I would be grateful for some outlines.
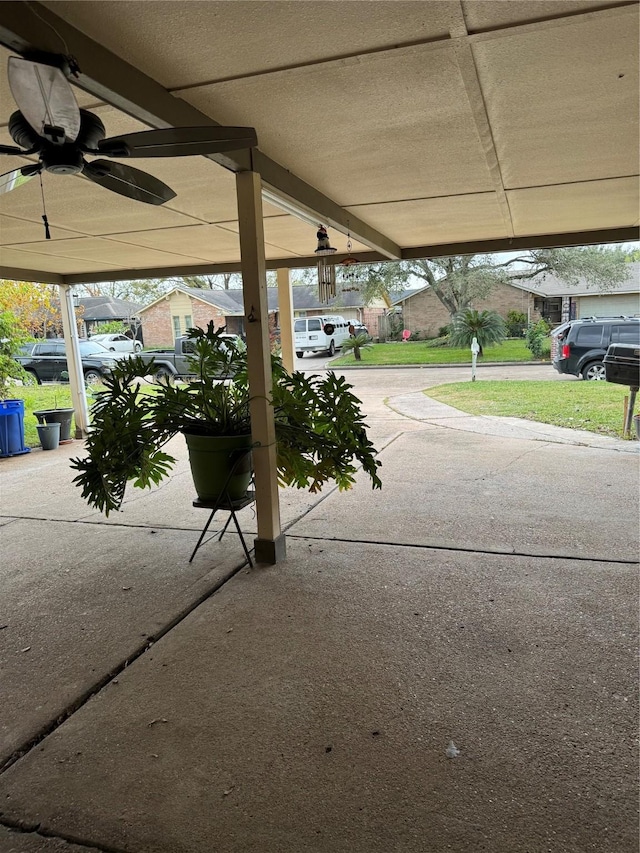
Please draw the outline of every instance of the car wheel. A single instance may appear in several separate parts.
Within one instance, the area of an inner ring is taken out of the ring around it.
[[[304,352],[300,351],[296,351],[296,356],[299,358],[303,358]]]
[[[90,386],[96,385],[102,383],[102,378],[101,374],[97,371],[93,370],[89,370],[84,373],[85,383]]]
[[[600,361],[595,361],[588,364],[582,371],[582,376],[584,380],[593,381],[606,381],[606,373],[604,364]]]
[[[160,367],[155,370],[154,377],[155,382],[160,383],[166,384],[171,382],[173,378],[173,374],[165,367]]]
[[[141,352],[142,350],[142,344],[140,343],[135,343],[134,346],[134,352]]]
[[[39,385],[42,384],[40,380],[35,372],[31,370],[25,370],[25,371],[29,377],[31,384]]]
[[[328,351],[330,356],[334,356],[336,348],[334,340],[331,340],[330,343]]]

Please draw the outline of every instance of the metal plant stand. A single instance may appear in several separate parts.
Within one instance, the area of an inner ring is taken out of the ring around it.
[[[226,490],[215,502],[197,499],[193,501],[193,506],[197,508],[204,508],[212,510],[189,560],[191,563],[202,544],[207,544],[203,541],[216,513],[221,510],[228,512],[229,516],[222,530],[218,536],[218,541],[221,541],[231,522],[233,520],[250,567],[254,566],[243,534],[238,521],[236,513],[247,506],[255,502],[255,490],[248,490],[242,497],[236,500],[231,500]],[[216,533],[209,537],[208,541],[218,534]]]

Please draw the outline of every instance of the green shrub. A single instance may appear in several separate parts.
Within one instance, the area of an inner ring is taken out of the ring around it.
[[[121,320],[113,320],[98,324],[98,328],[94,330],[94,334],[114,334],[123,333],[129,330],[128,324]]]
[[[507,313],[506,327],[507,325],[507,336],[519,338],[524,336],[527,325],[527,320],[526,315],[522,312],[512,310]]]
[[[4,399],[9,394],[10,388],[16,379],[30,384],[31,378],[14,358],[22,344],[29,340],[29,336],[25,331],[18,318],[10,311],[5,311],[0,314],[0,399]]]
[[[529,324],[526,332],[525,339],[527,348],[531,351],[533,358],[541,359],[545,356],[545,351],[550,352],[550,342],[546,341],[549,331],[549,326],[544,319],[540,319],[536,324]]]
[[[392,341],[399,341],[401,338],[402,331],[404,327],[403,324],[403,318],[396,314],[390,314],[388,317],[388,339]]]

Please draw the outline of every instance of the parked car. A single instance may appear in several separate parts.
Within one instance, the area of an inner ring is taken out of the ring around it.
[[[140,352],[143,347],[141,341],[132,339],[124,334],[119,333],[109,334],[96,334],[91,336],[91,341],[99,343],[107,349],[111,351],[120,352]]]
[[[68,378],[68,367],[64,339],[46,339],[23,345],[16,359],[31,376],[40,384],[45,381],[59,381]],[[111,370],[124,355],[116,355],[92,340],[81,340],[79,344],[82,365],[85,381],[89,385],[101,382],[103,378],[109,376]]]
[[[640,345],[640,317],[622,317],[594,317],[570,321],[561,325],[551,332],[552,345],[551,354],[553,367],[560,373],[579,375],[584,379],[605,381],[606,375],[603,361],[609,346],[616,343]]]
[[[351,321],[351,325],[353,325],[355,331],[355,335],[364,334],[369,338],[370,338],[369,332],[366,326],[359,322],[355,321]]]

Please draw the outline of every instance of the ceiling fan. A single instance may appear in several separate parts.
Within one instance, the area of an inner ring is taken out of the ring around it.
[[[105,188],[135,200],[154,205],[162,205],[177,195],[172,189],[154,176],[125,164],[102,159],[87,161],[85,155],[124,159],[129,158],[168,157],[209,154],[257,146],[256,131],[250,127],[212,126],[171,128],[138,132],[107,138],[104,125],[99,117],[84,109],[79,108],[68,78],[72,71],[67,57],[47,54],[32,58],[10,57],[8,61],[8,79],[10,88],[19,109],[10,116],[8,127],[10,135],[19,147],[0,145],[0,154],[28,156],[37,154],[38,162],[0,175],[0,195],[13,190],[44,171],[59,175],[80,175]]]

